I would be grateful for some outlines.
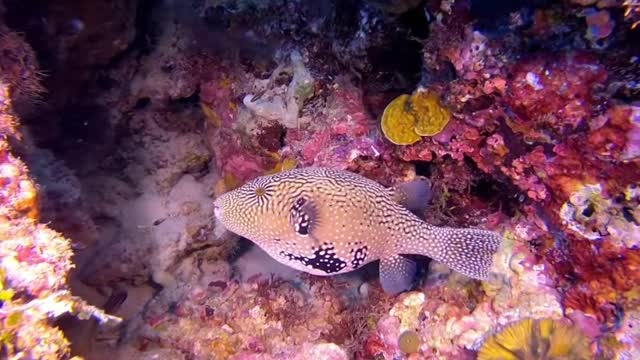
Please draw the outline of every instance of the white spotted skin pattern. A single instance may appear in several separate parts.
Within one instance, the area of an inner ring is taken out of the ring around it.
[[[481,279],[486,277],[492,254],[497,250],[499,240],[496,234],[484,230],[438,228],[427,224],[394,200],[392,190],[355,173],[335,169],[308,167],[260,177],[217,198],[215,204],[217,217],[227,229],[254,242],[276,260],[290,267],[316,275],[325,276],[352,271],[366,264],[384,257],[400,254],[416,254],[429,256],[468,276]],[[315,205],[315,213],[308,236],[298,235],[290,221],[291,209],[301,196]]]

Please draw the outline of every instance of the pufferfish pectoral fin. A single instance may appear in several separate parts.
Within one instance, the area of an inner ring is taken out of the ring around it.
[[[424,177],[418,177],[411,181],[395,185],[395,186],[391,188],[392,196],[395,201],[409,210],[412,211],[422,212],[426,210],[433,196],[430,179]]]
[[[413,283],[417,269],[415,262],[407,258],[400,255],[391,255],[393,256],[384,257],[380,259],[379,267],[380,281],[384,291],[389,294],[395,295],[408,290],[412,288]]]
[[[318,220],[318,214],[317,209],[313,201],[305,197],[298,197],[294,203],[290,210],[290,222],[295,232],[302,236],[307,236],[311,235],[312,231]]]

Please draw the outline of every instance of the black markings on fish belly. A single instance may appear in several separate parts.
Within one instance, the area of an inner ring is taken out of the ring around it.
[[[362,265],[367,258],[368,256],[368,248],[369,247],[365,246],[364,247],[358,248],[355,252],[351,261],[351,265],[353,269],[356,269]]]
[[[347,266],[347,263],[341,259],[335,254],[334,247],[325,247],[315,250],[313,257],[300,256],[282,251],[279,253],[283,256],[286,257],[291,261],[297,261],[309,268],[322,271],[328,274],[339,272]]]

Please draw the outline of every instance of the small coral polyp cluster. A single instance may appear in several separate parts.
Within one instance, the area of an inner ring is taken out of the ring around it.
[[[636,49],[640,14],[637,1],[584,0],[496,2],[462,0],[408,1],[108,1],[87,5],[81,2],[0,1],[0,358],[61,359],[70,357],[140,359],[554,359],[640,359],[640,63]],[[329,278],[310,277],[283,266],[214,223],[213,198],[258,176],[310,165],[353,171],[389,187],[424,175],[432,183],[433,199],[422,219],[439,226],[483,228],[499,232],[504,239],[487,282],[468,279],[433,261],[421,263],[421,275],[412,290],[394,297],[384,294],[377,279],[366,271]]]

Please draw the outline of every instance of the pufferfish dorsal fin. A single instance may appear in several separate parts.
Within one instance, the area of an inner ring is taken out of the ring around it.
[[[413,287],[413,284],[417,270],[417,266],[415,262],[401,255],[391,255],[393,256],[382,257],[379,262],[380,283],[384,291],[389,294],[396,295],[402,292],[409,290]]]
[[[318,213],[317,208],[312,200],[301,196],[296,199],[290,211],[290,222],[295,232],[301,236],[310,236],[314,228],[317,224],[318,218]]]
[[[425,177],[417,177],[416,179],[403,183],[398,184],[390,188],[389,190],[393,199],[399,204],[411,211],[420,212],[425,211],[428,207],[433,195],[430,180]]]

